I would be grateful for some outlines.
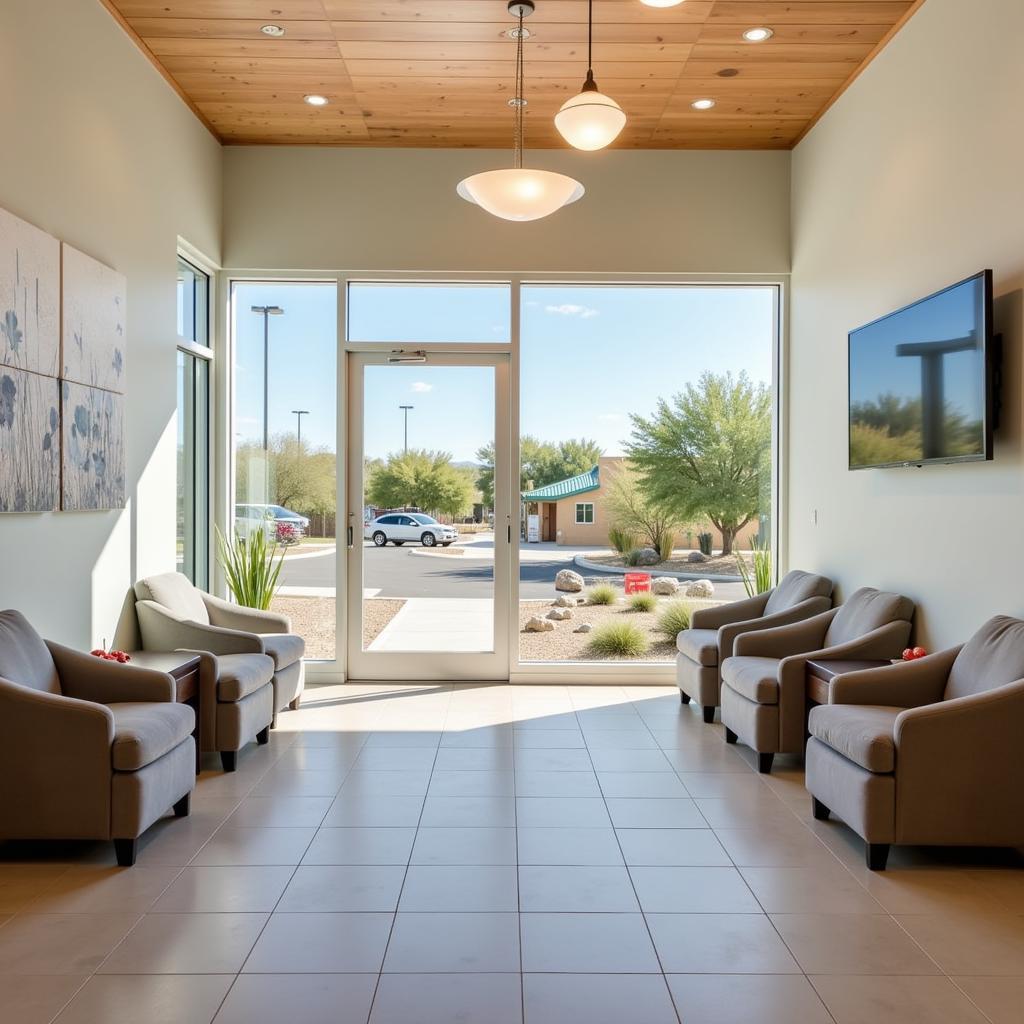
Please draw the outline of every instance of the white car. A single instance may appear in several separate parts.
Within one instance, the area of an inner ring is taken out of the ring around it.
[[[398,547],[407,542],[418,542],[427,547],[439,545],[446,547],[458,539],[458,531],[454,528],[440,523],[432,517],[421,513],[388,513],[373,520],[364,527],[364,538],[372,540],[377,547],[384,547],[389,541]]]

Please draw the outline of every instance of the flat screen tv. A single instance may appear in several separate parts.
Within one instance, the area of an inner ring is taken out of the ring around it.
[[[986,270],[849,333],[849,469],[863,469],[988,460],[992,458],[994,338],[992,332],[992,271]]]

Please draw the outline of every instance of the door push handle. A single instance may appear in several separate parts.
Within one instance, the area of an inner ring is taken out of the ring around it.
[[[507,528],[508,532],[508,543],[511,544],[512,542],[512,534],[511,525],[509,524]]]
[[[347,547],[352,548],[354,543],[353,536],[354,538],[353,528],[350,524],[347,528]]]

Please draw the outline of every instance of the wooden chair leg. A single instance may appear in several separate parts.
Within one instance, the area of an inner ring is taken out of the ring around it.
[[[258,745],[265,745],[269,743],[269,733],[270,727],[269,725],[256,734],[256,738]]]
[[[190,811],[190,804],[191,792],[184,795],[180,800],[173,805],[173,811],[176,817],[185,817],[189,815]]]
[[[738,734],[727,727],[725,727],[725,740],[727,744],[736,744],[738,739]]]
[[[760,774],[770,774],[772,768],[774,757],[774,753],[770,753],[758,752],[758,770]]]
[[[817,798],[812,796],[812,813],[815,820],[825,821],[829,819],[830,813],[830,809]]]
[[[289,708],[294,711],[298,710],[300,706],[301,702],[301,695],[294,698],[289,704]]]
[[[713,706],[705,706],[702,708],[703,720],[705,723],[710,724],[714,722],[716,708]]]
[[[122,867],[129,867],[134,865],[136,861],[137,851],[137,838],[114,838],[115,853],[118,865]]]
[[[890,844],[866,843],[866,864],[870,871],[883,871],[885,870],[890,849]]]
[[[221,751],[220,755],[222,763],[223,771],[227,773],[234,772],[237,767],[237,751]]]

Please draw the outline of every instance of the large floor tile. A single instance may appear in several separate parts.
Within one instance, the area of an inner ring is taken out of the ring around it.
[[[666,913],[757,914],[762,909],[739,873],[734,867],[696,867],[632,866],[629,871],[644,913]]]
[[[408,863],[416,832],[415,828],[323,828],[319,830],[310,845],[302,861],[302,865],[404,865]]]
[[[511,770],[518,759],[514,757],[510,739],[508,746],[496,745],[488,745],[484,746],[455,744],[451,745],[442,745],[437,754],[434,770],[471,770],[492,771]],[[588,758],[585,767],[590,767]]]
[[[519,919],[516,913],[400,913],[396,917],[383,968],[385,973],[520,972]]]
[[[437,747],[414,747],[394,748],[365,746],[352,766],[357,770],[428,770],[432,768],[437,754]]]
[[[464,796],[428,796],[424,805],[420,826],[433,828],[448,827],[513,827],[516,822],[515,799],[510,797]]]
[[[608,798],[687,798],[689,794],[676,774],[665,772],[599,772],[598,779],[603,795]]]
[[[270,974],[314,973],[366,973],[380,970],[392,925],[393,915],[374,913],[323,913],[301,914],[275,913],[267,924],[244,966],[245,973]]]
[[[609,827],[580,828],[548,827],[537,828],[523,826],[518,829],[518,856],[520,865],[623,865],[623,857],[614,830]]]
[[[27,909],[32,902],[69,870],[68,864],[23,863],[13,864],[0,862],[0,914],[14,914]]]
[[[189,1022],[208,1022],[212,1019],[234,979],[234,975],[169,975],[97,975],[92,977],[57,1018],[56,1024],[97,1024],[101,1022],[130,1021],[143,1017],[147,1024],[185,1024]]]
[[[602,793],[595,774],[591,771],[580,772],[540,771],[520,771],[515,772],[515,795],[522,797],[601,797]]]
[[[799,974],[800,968],[766,916],[759,914],[648,914],[646,919],[665,973],[732,974]]]
[[[37,915],[24,914],[16,917],[0,928],[0,974],[35,975],[89,975],[95,971],[114,947],[121,941],[139,919],[135,914],[95,914]]]
[[[318,827],[331,806],[333,794],[329,796],[266,797],[253,796],[245,798],[227,821],[230,826],[241,827]]]
[[[490,828],[484,827],[421,827],[417,832],[411,858],[412,865],[513,865],[517,863],[516,830],[511,827]]]
[[[543,729],[533,728],[525,729],[517,728],[514,732],[514,745],[515,749],[549,748],[566,749],[581,748],[585,746],[582,733],[578,728],[568,729]]]
[[[563,973],[660,973],[660,967],[643,916],[639,914],[557,914],[531,913],[521,915],[522,960],[524,972]]]
[[[633,798],[609,798],[606,803],[615,828],[704,828],[708,825],[690,798]]]
[[[522,1020],[520,977],[510,974],[436,974],[424,975],[386,974],[381,977],[370,1018],[371,1024],[509,1024],[519,1024]]]
[[[75,913],[145,913],[167,888],[181,869],[175,866],[147,866],[138,864],[129,870],[117,867],[74,866],[55,881],[28,906],[28,912],[50,914]]]
[[[878,914],[883,912],[882,908],[848,871],[838,863],[817,863],[811,866],[795,867],[741,867],[740,872],[762,907],[767,913],[819,913],[840,914],[855,913]]]
[[[427,791],[431,774],[429,770],[382,771],[354,770],[347,775],[340,792],[346,795],[359,794],[366,796],[424,796]]]
[[[936,975],[939,971],[933,962],[892,918],[882,915],[850,914],[773,914],[771,920],[806,974],[915,975]]]
[[[809,866],[835,863],[835,859],[814,835],[793,820],[793,823],[775,827],[715,828],[718,839],[738,866]]]
[[[677,1024],[677,1017],[664,979],[657,975],[634,975],[528,974],[523,977],[524,1024],[623,1024],[626,1020],[632,1024]]]
[[[280,797],[332,797],[336,795],[343,781],[345,774],[345,769],[317,770],[303,770],[276,768],[271,769],[251,791],[250,795],[257,798]]]
[[[519,866],[520,907],[523,912],[602,913],[626,913],[640,910],[627,869],[622,866]]]
[[[405,874],[405,866],[377,865],[306,865],[297,868],[278,905],[278,910],[284,913],[345,912],[388,912],[396,909]]]
[[[438,866],[431,865],[412,865],[408,869],[401,895],[400,908],[403,912],[515,912],[518,908],[516,869],[510,865]]]
[[[58,1012],[87,980],[83,975],[51,975],[21,976],[6,975],[0,982],[0,1020],[18,1024],[50,1024]]]
[[[383,796],[379,794],[347,791],[343,788],[328,812],[323,822],[325,827],[414,827],[419,823],[424,803],[423,796]]]
[[[294,868],[290,866],[191,866],[185,868],[151,909],[154,913],[267,913],[273,911],[293,874]]]
[[[1017,975],[1024,972],[1024,916],[986,913],[976,913],[969,915],[899,915],[895,919],[947,974],[980,975]]]
[[[195,856],[194,863],[198,865],[297,865],[301,860],[316,831],[314,828],[244,828],[223,826]]]
[[[993,1024],[1020,1024],[1021,1008],[1024,1004],[1024,975],[1016,977],[958,976],[952,979],[956,984],[987,1016]]]
[[[168,914],[146,915],[106,960],[100,969],[101,974],[225,974],[238,972],[267,922],[267,915],[256,913],[198,913]]]
[[[512,797],[515,793],[515,789],[512,771],[464,771],[433,771],[427,795],[447,797],[477,796],[490,797]]]
[[[377,981],[377,974],[259,975],[240,975],[236,979],[213,1024],[279,1024],[283,1021],[293,1024],[366,1024]]]
[[[597,772],[671,772],[674,768],[662,751],[657,749],[637,749],[595,748],[588,751],[594,768]]]
[[[591,751],[604,749],[625,750],[657,750],[658,746],[654,738],[648,729],[642,725],[638,728],[597,730],[589,729],[586,735],[586,745]]]
[[[986,1024],[986,1016],[946,977],[873,977],[836,975],[832,976],[813,976],[811,980],[837,1024],[902,1024],[913,1021],[925,1021],[929,1024]]]
[[[711,829],[626,828],[617,830],[617,837],[627,864],[639,866],[731,866],[732,862]]]
[[[562,749],[520,748],[515,751],[514,760],[516,771],[549,771],[590,772],[594,767],[587,749]]]
[[[680,1017],[687,1024],[737,1024],[750,1021],[765,1024],[833,1024],[833,1020],[808,980],[801,975],[773,975],[669,974],[667,980]]]
[[[525,797],[516,799],[517,823],[519,827],[607,827],[611,824],[605,801],[600,798],[587,798]]]

